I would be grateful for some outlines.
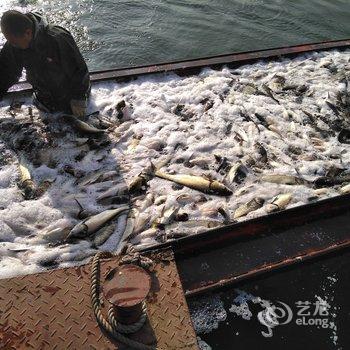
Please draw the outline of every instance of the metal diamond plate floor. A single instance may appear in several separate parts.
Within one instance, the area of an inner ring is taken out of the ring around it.
[[[111,340],[101,330],[96,321],[90,305],[90,264],[80,267],[56,270],[50,272],[25,276],[17,278],[1,280],[0,285],[0,349],[124,349],[128,348]],[[145,325],[148,340],[156,340],[157,347],[165,350],[178,349],[198,349],[196,338],[189,315],[188,309],[172,252],[168,251],[150,256],[156,263],[153,279],[151,293],[147,300],[149,323]],[[104,277],[118,262],[117,258],[103,260],[101,264],[101,282]],[[131,337],[137,340],[145,340],[144,336],[136,334]]]

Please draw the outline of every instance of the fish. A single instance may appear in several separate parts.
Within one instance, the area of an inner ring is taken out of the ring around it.
[[[245,216],[251,212],[256,210],[260,208],[264,205],[264,199],[257,197],[258,198],[254,198],[245,204],[236,209],[236,210],[234,214],[234,220],[243,216]]]
[[[350,130],[346,129],[342,129],[338,135],[338,140],[340,143],[349,144],[350,144]]]
[[[264,116],[258,113],[255,113],[255,116],[258,120],[265,128],[269,129],[269,124],[266,120]]]
[[[270,203],[266,205],[266,212],[269,213],[275,212],[278,211],[285,209],[292,199],[292,194],[290,193],[284,193],[286,194],[281,194],[273,198]]]
[[[240,162],[235,163],[237,164],[232,165],[226,177],[227,183],[231,185],[232,184],[235,182],[239,184],[243,182],[245,178],[246,178],[249,171],[247,167]]]
[[[73,215],[71,214],[73,216],[81,220],[83,220],[91,216],[96,214],[96,212],[94,212],[94,213],[90,211],[85,209],[82,205],[77,199],[78,198],[74,198],[74,199],[78,206],[78,211],[75,210]]]
[[[130,240],[131,239],[135,237],[137,235],[133,235],[135,227],[136,222],[136,218],[139,213],[139,212],[134,208],[129,211],[127,218],[126,225],[122,236],[119,242],[117,249],[117,254],[118,254],[122,251],[124,247]]]
[[[145,230],[149,228],[154,221],[154,220],[150,214],[142,213],[139,215],[138,215],[135,223],[134,232],[133,234],[136,235]]]
[[[43,195],[50,187],[55,180],[43,180],[37,187],[36,192],[36,196],[39,197]]]
[[[265,84],[262,84],[261,86],[263,91],[262,94],[269,97],[273,100],[279,104],[280,104],[279,100],[276,99],[273,94],[271,89]]]
[[[132,193],[138,192],[142,190],[145,186],[147,186],[148,181],[153,177],[153,168],[152,166],[152,171],[147,170],[143,171],[138,175],[132,179],[132,180],[128,186],[129,192]]]
[[[327,188],[318,188],[320,189],[315,189],[314,192],[315,195],[318,196],[324,195],[328,193],[329,189]]]
[[[39,244],[43,242],[48,243],[52,246],[55,245],[63,244],[67,236],[71,230],[72,229],[72,225],[62,225],[59,227],[55,227],[46,231],[36,234],[34,238],[31,241]]]
[[[142,212],[152,205],[154,201],[154,194],[152,193],[148,193],[140,204],[138,202],[136,203],[138,206],[140,211]]]
[[[97,203],[102,204],[109,201],[107,200],[116,197],[127,195],[129,192],[129,187],[124,184],[120,184],[120,183],[116,185],[115,185],[99,195],[96,200],[97,200]]]
[[[345,171],[347,169],[341,168],[339,168],[335,166],[331,166],[327,171],[325,176],[328,177],[335,177],[339,175]]]
[[[195,229],[199,227],[210,229],[218,227],[223,225],[222,221],[216,220],[201,219],[197,220],[193,219],[181,223],[181,232],[184,232],[185,229]],[[165,227],[165,233],[172,232],[176,229],[179,229],[179,224],[180,223],[176,222]]]
[[[228,224],[232,221],[229,213],[228,210],[223,207],[219,207],[218,209],[218,213],[222,216],[224,220],[224,224]],[[188,221],[188,217],[187,220],[185,221]]]
[[[134,244],[138,244],[143,240],[147,238],[156,238],[156,237],[159,232],[160,231],[156,228],[152,227],[148,229],[147,229],[131,239],[131,243]],[[121,251],[122,251],[122,247],[120,250],[118,246],[118,250],[117,253]],[[164,232],[161,233],[164,234]]]
[[[232,195],[232,191],[223,184],[216,180],[207,179],[203,177],[191,175],[183,174],[171,175],[157,170],[153,173],[158,177],[187,187],[206,193],[215,195],[226,196]]]
[[[348,184],[344,186],[339,189],[339,190],[342,194],[346,194],[350,193],[350,184]]]
[[[119,175],[119,171],[114,170],[108,171],[103,170],[99,171],[94,171],[81,178],[76,183],[80,186],[85,186],[99,182],[101,182],[109,180]]]
[[[98,214],[92,216],[75,225],[68,235],[66,241],[70,241],[73,239],[77,239],[84,238],[91,235],[97,231],[102,227],[108,222],[124,212],[129,210],[129,206],[122,206],[118,208],[106,210]]]
[[[263,163],[267,163],[268,159],[268,155],[266,150],[264,146],[259,143],[256,143],[255,146],[257,150],[259,155],[260,155],[260,157],[259,161],[261,161]]]
[[[331,187],[335,185],[340,185],[346,182],[350,182],[350,175],[348,174],[346,175],[333,177],[329,177],[325,176],[319,177],[313,181],[313,183],[314,187],[318,188],[325,187]]]
[[[93,126],[92,126],[85,122],[72,115],[62,115],[62,119],[66,122],[72,125],[74,129],[84,134],[91,134],[100,135],[105,133],[105,130],[99,129]]]
[[[195,165],[203,169],[207,170],[209,169],[209,165],[211,160],[209,157],[199,157],[189,160],[188,162],[191,166],[195,166]]]
[[[165,203],[167,201],[167,197],[166,195],[162,195],[162,196],[157,197],[154,202],[155,205],[158,206]]]
[[[93,243],[96,247],[103,245],[115,231],[116,225],[115,223],[111,223],[111,224],[105,226],[101,228],[94,234]]]
[[[181,207],[177,207],[173,206],[165,210],[163,210],[162,216],[158,219],[155,222],[153,226],[159,228],[163,228],[167,225],[168,225],[175,220],[176,217],[180,208]]]
[[[265,175],[261,177],[261,181],[266,182],[274,183],[276,184],[295,185],[301,185],[308,184],[308,182],[304,179],[291,175],[276,174],[273,174],[269,175]]]
[[[33,180],[29,171],[28,165],[27,165],[25,159],[24,161],[24,157],[20,157],[19,169],[20,175],[19,187],[23,190],[23,195],[26,200],[33,199],[37,196],[36,195],[37,188]]]
[[[218,163],[218,167],[216,169],[217,172],[225,171],[229,168],[230,164],[227,158],[219,155],[214,155],[216,163]]]
[[[327,105],[333,112],[336,116],[339,116],[339,112],[336,106],[330,102],[329,101],[325,101],[325,102]]]

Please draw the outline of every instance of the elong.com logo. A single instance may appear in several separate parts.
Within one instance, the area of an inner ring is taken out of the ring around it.
[[[273,328],[288,324],[294,319],[296,326],[318,326],[324,328],[329,328],[330,326],[329,317],[328,319],[330,305],[324,300],[319,299],[313,303],[309,301],[299,301],[295,302],[295,307],[297,310],[295,319],[291,306],[278,300],[277,305],[265,301],[263,304],[264,310],[260,311],[257,316],[259,322],[267,328],[267,332],[265,330],[261,332],[264,337],[271,337],[273,334]]]

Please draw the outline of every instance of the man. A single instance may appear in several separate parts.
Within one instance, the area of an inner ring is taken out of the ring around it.
[[[1,30],[7,40],[0,53],[0,99],[8,89],[18,81],[24,68],[26,69],[27,79],[34,88],[34,103],[42,110],[49,112],[61,111],[73,114],[78,117],[85,116],[87,101],[90,91],[90,80],[87,66],[71,34],[63,27],[48,25],[41,15],[36,13],[29,13],[25,14],[12,10],[4,13],[1,19]]]

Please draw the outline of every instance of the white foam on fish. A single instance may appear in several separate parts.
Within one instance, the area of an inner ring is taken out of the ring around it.
[[[224,182],[224,175],[218,174],[214,155],[225,157],[232,163],[242,160],[245,164],[255,160],[256,165],[248,165],[249,173],[243,183],[232,185],[233,195],[226,198],[201,193],[159,178],[149,180],[147,193],[152,193],[155,200],[161,196],[166,196],[165,203],[144,205],[145,198],[140,198],[141,213],[148,223],[157,220],[164,210],[176,204],[193,220],[225,223],[218,211],[222,206],[232,215],[238,207],[256,197],[261,197],[267,202],[280,193],[292,193],[292,200],[288,207],[305,204],[315,195],[313,187],[300,185],[294,186],[262,183],[259,179],[263,174],[300,174],[309,181],[323,175],[332,166],[348,169],[350,164],[350,146],[338,143],[336,135],[324,138],[301,110],[334,122],[337,118],[325,101],[335,103],[337,94],[344,91],[346,85],[340,82],[343,76],[348,76],[350,50],[311,53],[294,58],[268,62],[262,61],[235,69],[224,68],[220,70],[203,69],[199,75],[180,77],[172,73],[147,75],[127,83],[110,82],[93,84],[89,112],[98,110],[112,122],[117,123],[115,107],[123,99],[127,105],[121,124],[108,132],[112,142],[110,147],[91,150],[79,160],[75,158],[84,152],[85,146],[77,146],[75,132],[67,132],[55,140],[56,144],[46,152],[55,160],[56,165],[43,164],[38,167],[30,166],[34,181],[50,180],[51,185],[41,198],[25,201],[16,184],[19,175],[17,158],[0,161],[0,243],[27,244],[29,250],[23,253],[2,248],[0,259],[0,277],[7,277],[46,270],[45,260],[54,260],[57,268],[84,262],[97,251],[89,239],[77,244],[68,244],[73,253],[49,245],[40,238],[48,226],[63,222],[77,223],[76,213],[80,210],[75,198],[88,211],[97,212],[110,208],[95,202],[100,193],[96,185],[78,187],[76,178],[63,170],[67,164],[85,174],[102,170],[118,170],[120,174],[116,179],[126,185],[152,162],[163,165],[162,171],[175,174],[205,175]],[[287,85],[306,86],[307,90],[302,100],[293,93],[281,93],[271,85],[279,104],[269,97],[252,92],[252,83],[260,89],[263,84],[272,84],[276,76],[285,77]],[[125,226],[125,218],[119,222],[113,234],[99,249],[115,251]],[[157,243],[157,235],[148,232],[136,241],[139,248]],[[177,228],[190,235],[206,230],[206,225],[198,227],[186,227],[186,223],[179,223]],[[267,149],[268,165],[258,163],[257,143]],[[255,113],[262,115],[275,129],[268,130],[254,118]],[[242,221],[267,214],[263,207],[238,220]],[[9,118],[8,108],[9,100],[0,103],[0,118]],[[27,114],[31,101],[27,98],[17,118],[29,118]],[[335,186],[318,198],[327,198],[340,194]],[[338,73],[332,73],[322,65],[330,61],[338,69]],[[317,127],[328,130],[328,126],[316,116]],[[180,202],[176,199],[183,194],[188,195],[188,202]],[[0,142],[1,156],[8,147]],[[242,114],[248,114],[255,122],[245,120]],[[299,149],[300,155],[292,154],[291,148]],[[212,107],[206,110],[206,101],[211,101]],[[35,118],[39,118],[38,112],[33,108]]]

